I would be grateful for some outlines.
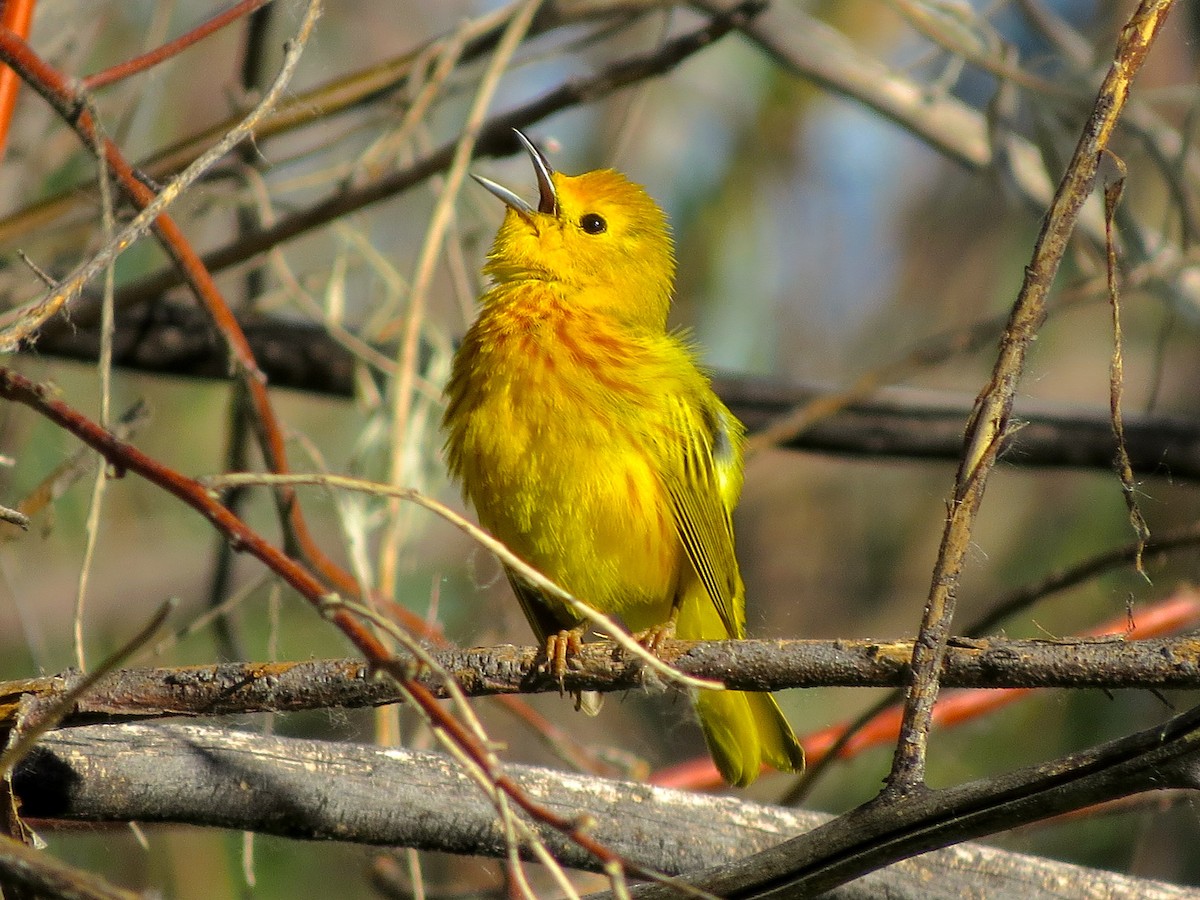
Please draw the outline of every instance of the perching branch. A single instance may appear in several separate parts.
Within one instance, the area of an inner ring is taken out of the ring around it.
[[[63,721],[69,725],[161,718],[367,707],[403,702],[406,694],[390,681],[372,678],[370,665],[357,659],[270,663],[258,662],[163,668],[130,668],[116,671],[81,698]],[[940,674],[944,686],[957,688],[1200,689],[1200,637],[1186,636],[1126,641],[1119,637],[1052,640],[952,639]],[[663,661],[694,677],[724,681],[731,689],[748,690],[830,687],[893,687],[903,684],[912,649],[912,641],[831,640],[754,640],[699,642],[671,640],[660,645]],[[435,651],[430,654],[469,697],[560,692],[558,678],[546,672],[539,648],[506,646]],[[627,692],[658,684],[656,678],[614,644],[600,641],[586,644],[564,677],[565,691]],[[22,702],[47,702],[69,690],[82,676],[72,672],[0,683],[0,728],[12,723]],[[416,679],[439,699],[447,696],[441,676],[423,672]]]

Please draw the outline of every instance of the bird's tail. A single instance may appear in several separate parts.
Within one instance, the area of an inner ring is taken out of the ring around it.
[[[764,763],[780,771],[799,773],[805,769],[804,752],[773,696],[767,693],[701,690],[695,701],[695,708],[713,760],[725,781],[738,787],[747,786],[757,778]],[[676,637],[689,640],[712,640],[732,637],[714,606],[701,589],[685,595],[677,620]]]
[[[763,763],[784,772],[802,772],[805,764],[804,753],[772,694],[732,691],[701,691],[696,700],[696,711],[712,757],[723,778],[730,784],[741,787],[748,785],[757,778]]]

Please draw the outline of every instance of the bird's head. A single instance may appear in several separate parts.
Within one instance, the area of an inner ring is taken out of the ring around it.
[[[535,278],[558,282],[571,290],[583,292],[589,299],[609,293],[610,312],[628,321],[665,324],[674,278],[673,246],[665,214],[643,188],[610,168],[570,177],[554,171],[537,147],[518,131],[516,135],[531,157],[538,184],[538,199],[536,207],[501,185],[477,175],[472,177],[509,207],[484,270],[498,283]]]

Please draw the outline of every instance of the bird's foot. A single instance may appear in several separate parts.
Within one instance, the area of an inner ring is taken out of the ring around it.
[[[577,658],[583,646],[582,636],[587,627],[582,625],[573,629],[565,629],[549,636],[545,645],[546,670],[559,681],[560,695],[565,694],[565,673],[573,658]],[[576,710],[591,716],[597,715],[603,702],[603,696],[593,691],[573,692]]]
[[[573,629],[565,629],[549,636],[546,641],[545,651],[547,671],[559,681],[560,693],[565,693],[564,681],[569,661],[580,654],[582,647],[582,637],[586,627],[580,626]]]

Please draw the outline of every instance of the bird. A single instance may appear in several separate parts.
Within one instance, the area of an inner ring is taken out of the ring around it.
[[[651,647],[661,639],[715,640],[745,637],[745,589],[736,560],[732,516],[742,488],[744,428],[714,392],[687,334],[667,327],[675,275],[674,249],[666,214],[642,187],[611,168],[570,176],[555,171],[533,141],[515,131],[532,162],[539,192],[536,206],[489,178],[472,176],[507,208],[483,270],[490,284],[453,360],[443,421],[447,465],[484,528],[516,554],[577,598],[621,622]],[[764,764],[786,773],[804,770],[804,751],[770,693],[700,690],[693,702],[711,756],[727,784],[746,787],[757,778]],[[509,581],[537,638],[559,662],[580,643],[586,625],[570,607],[509,570]]]

